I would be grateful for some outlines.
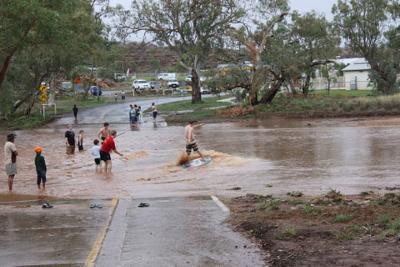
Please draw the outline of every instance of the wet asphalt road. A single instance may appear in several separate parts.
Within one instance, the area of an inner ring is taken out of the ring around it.
[[[23,266],[83,266],[98,234],[104,227],[109,218],[111,200],[69,200],[63,200],[51,201],[53,209],[42,209],[39,201],[21,202],[13,204],[4,204],[0,205],[0,267]],[[88,208],[92,202],[103,205],[101,209],[98,208],[92,209]]]
[[[115,266],[137,266],[142,267],[165,266],[190,266],[207,267],[211,266],[228,267],[253,267],[264,266],[261,254],[257,248],[238,233],[234,232],[222,222],[229,216],[228,212],[221,210],[211,198],[207,197],[190,197],[184,198],[180,197],[125,200],[121,200],[118,207],[106,238],[103,244],[96,266],[102,267]],[[150,204],[148,208],[139,208],[138,204],[142,202]]]

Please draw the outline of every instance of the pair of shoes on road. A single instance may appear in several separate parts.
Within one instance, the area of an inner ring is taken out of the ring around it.
[[[147,207],[151,206],[147,203],[145,203],[141,202],[138,206],[140,208]]]
[[[92,204],[91,203],[89,207],[92,209],[96,208],[100,208],[99,209],[103,208],[103,206],[99,204],[93,203]]]
[[[44,209],[48,209],[53,208],[53,206],[47,202],[45,202],[42,204],[42,208]]]

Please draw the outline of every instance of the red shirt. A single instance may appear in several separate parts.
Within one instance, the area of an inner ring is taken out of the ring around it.
[[[109,153],[111,150],[115,150],[116,149],[114,140],[112,136],[108,136],[103,143],[100,150],[104,152],[105,152]]]

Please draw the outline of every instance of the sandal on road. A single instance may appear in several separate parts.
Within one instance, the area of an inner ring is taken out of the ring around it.
[[[43,209],[48,209],[53,208],[53,206],[47,202],[45,202],[42,206]]]
[[[138,206],[140,208],[147,207],[151,206],[147,203],[145,203],[141,202]]]

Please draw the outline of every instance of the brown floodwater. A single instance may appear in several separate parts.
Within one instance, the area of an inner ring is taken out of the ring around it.
[[[143,197],[201,195],[215,194],[226,196],[248,193],[265,193],[283,194],[296,189],[308,194],[321,194],[332,188],[351,195],[366,190],[380,190],[386,187],[400,184],[398,175],[400,168],[400,118],[305,120],[274,118],[262,121],[249,121],[209,124],[204,125],[196,131],[199,147],[214,159],[211,163],[202,167],[185,169],[175,164],[176,160],[184,150],[183,126],[168,126],[160,119],[155,125],[151,118],[146,118],[138,131],[130,131],[126,116],[128,109],[125,104],[101,108],[101,117],[96,109],[81,113],[81,119],[73,125],[76,133],[82,128],[85,132],[84,151],[71,156],[65,155],[64,136],[67,123],[72,122],[72,118],[67,117],[40,129],[17,132],[16,146],[20,154],[18,161],[18,173],[15,179],[15,194],[29,195],[42,194],[60,197],[101,198],[114,196],[125,197]],[[116,139],[117,149],[124,153],[125,157],[113,156],[113,172],[109,175],[95,172],[93,159],[88,151],[103,120],[110,120],[112,128],[116,129],[121,135]],[[48,167],[48,178],[47,189],[45,193],[38,192],[36,188],[36,175],[34,167],[34,148],[37,144],[42,146]],[[2,168],[0,184],[0,194],[7,194],[6,177]],[[4,154],[0,152],[0,162],[3,163]],[[239,191],[230,190],[234,187],[241,187]],[[0,143],[4,144],[4,135],[0,138]]]

